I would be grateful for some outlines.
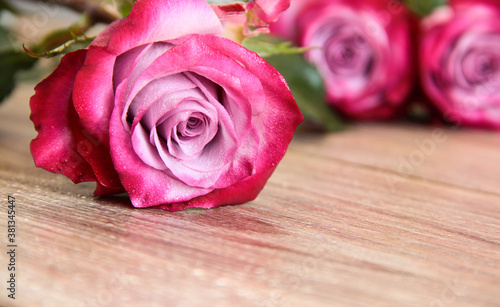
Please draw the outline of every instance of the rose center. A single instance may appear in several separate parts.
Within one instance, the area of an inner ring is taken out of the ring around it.
[[[198,114],[200,115],[194,116],[193,115],[186,121],[182,122],[177,126],[177,130],[176,134],[179,140],[185,141],[190,138],[196,137],[202,134],[207,125],[207,120],[206,116]]]
[[[341,37],[345,35],[333,35],[325,44],[325,58],[328,65],[332,72],[341,75],[351,76],[356,75],[365,75],[370,73],[371,69],[371,58],[368,44],[366,42],[361,36],[355,33],[351,33],[348,37]]]
[[[483,75],[490,75],[496,71],[498,66],[498,64],[495,58],[491,56],[482,56],[478,58],[478,63],[477,68],[478,66],[478,72]]]
[[[191,117],[190,117],[188,121],[187,127],[190,129],[194,129],[199,126],[202,122],[199,118]]]
[[[495,77],[495,76],[499,70],[499,59],[498,55],[492,54],[491,52],[482,50],[471,50],[463,59],[461,69],[464,77],[469,86],[474,86],[486,83],[490,83]]]

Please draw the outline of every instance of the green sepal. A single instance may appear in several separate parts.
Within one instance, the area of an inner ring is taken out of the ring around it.
[[[344,128],[344,124],[339,117],[327,103],[325,100],[325,90],[323,81],[316,68],[309,63],[299,54],[283,54],[279,55],[273,55],[265,59],[280,72],[286,80],[297,103],[307,122],[321,126],[322,129],[328,132],[340,131]]]
[[[418,15],[422,17],[424,17],[430,14],[437,8],[441,6],[444,6],[448,4],[448,0],[402,0],[411,11]]]
[[[276,55],[283,54],[283,55],[300,54],[305,52],[311,49],[310,47],[299,47],[295,46],[292,42],[281,39],[270,35],[264,34],[253,36],[249,36],[243,40],[242,45],[246,48],[257,53],[262,57],[267,57],[272,55]]]
[[[39,53],[30,50],[23,45],[24,50],[30,57],[37,58],[51,58],[57,56],[66,54],[77,50],[86,48],[92,42],[95,37],[80,36],[68,41],[61,45],[49,51]]]

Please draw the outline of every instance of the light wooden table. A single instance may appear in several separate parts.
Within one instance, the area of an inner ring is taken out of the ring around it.
[[[133,209],[125,198],[92,198],[93,184],[74,185],[64,177],[35,168],[29,151],[29,141],[36,135],[29,117],[28,101],[33,85],[23,84],[0,109],[0,173],[1,221],[0,306],[377,306],[500,306],[500,134],[486,131],[443,129],[405,124],[363,124],[351,126],[345,132],[327,135],[297,134],[282,162],[257,200],[248,204],[211,210],[189,210],[173,213],[152,209]],[[17,212],[16,301],[7,298],[7,195],[15,195]]]

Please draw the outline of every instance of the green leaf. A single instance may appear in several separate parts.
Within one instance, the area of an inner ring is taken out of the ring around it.
[[[325,100],[325,88],[321,77],[314,66],[307,62],[302,55],[296,54],[290,55],[274,55],[265,59],[280,72],[286,80],[296,100],[298,105],[306,120],[311,122],[317,125],[321,125],[324,130],[331,132],[342,130],[344,128],[344,124],[333,110],[329,106]]]
[[[30,69],[36,63],[37,59],[31,57],[26,54],[21,52],[17,52],[13,50],[6,51],[0,51],[0,65],[2,72],[0,75],[0,102],[2,101],[11,93],[15,86],[15,78],[17,73],[22,70]]]
[[[448,4],[448,0],[403,0],[403,1],[411,11],[412,11],[418,15],[424,17],[428,15],[434,11],[437,7],[444,6]]]
[[[261,57],[265,57],[273,55],[286,54],[297,54],[304,53],[312,48],[294,46],[292,43],[270,35],[262,34],[260,35],[252,36],[245,38],[242,43],[244,47],[259,54]]]

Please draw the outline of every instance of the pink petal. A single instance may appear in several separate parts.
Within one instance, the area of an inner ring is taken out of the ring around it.
[[[150,128],[162,117],[164,113],[176,106],[180,101],[176,92],[182,92],[186,93],[190,90],[194,90],[195,86],[190,80],[180,74],[174,74],[158,78],[148,83],[143,87],[133,88],[132,95],[128,95],[128,99],[125,99],[125,88],[117,91],[116,99],[124,100],[128,106],[124,111],[122,119],[125,126],[128,114],[133,117],[132,130],[139,121],[144,119]],[[145,118],[147,112],[149,115]]]
[[[144,54],[148,51],[152,44],[147,44],[132,49],[125,53],[118,56],[115,61],[114,65],[113,80],[113,87],[116,92],[116,88],[125,80],[129,77],[133,69],[137,66],[138,62],[142,59]]]
[[[120,24],[111,36],[109,41],[108,50],[116,54],[120,54],[137,46],[155,42],[172,40],[190,34],[218,34],[222,32],[222,26],[217,16],[208,4],[203,0],[165,0],[161,1],[145,0],[139,0],[134,5],[132,11],[122,24]]]
[[[81,154],[85,155],[87,160],[91,165],[98,181],[104,186],[112,190],[119,189],[121,186],[118,176],[113,169],[109,152],[109,120],[113,106],[113,99],[112,76],[114,61],[114,57],[99,47],[90,47],[84,64],[78,72],[73,90],[73,103],[78,114],[80,123],[87,133],[86,137],[93,146],[82,146],[80,149]]]
[[[174,45],[167,43],[160,42],[148,45],[137,57],[137,59],[132,63],[126,63],[134,68],[130,69],[126,78],[127,83],[124,94],[124,97],[119,99],[125,99],[126,103],[125,105],[125,109],[128,109],[136,93],[140,90],[147,84],[152,81],[151,79],[145,80],[141,80],[139,79],[143,71],[153,63],[158,57],[162,55]],[[165,84],[165,87],[170,88],[175,88],[177,82],[172,85],[169,84]],[[128,52],[124,55],[126,55],[130,52]],[[119,64],[118,60],[116,64]],[[122,65],[125,66],[126,64]]]
[[[160,204],[186,201],[195,197],[209,193],[212,189],[203,189],[191,187],[174,178],[166,171],[159,170],[145,163],[138,155],[133,147],[130,133],[124,128],[121,118],[123,111],[123,101],[117,101],[110,123],[110,136],[111,152],[115,169],[119,173],[120,179],[132,202],[135,207],[147,207]]]
[[[213,36],[200,36],[196,38],[208,48],[224,55],[240,64],[249,73],[256,77],[262,87],[262,93],[265,100],[265,110],[253,117],[252,124],[255,128],[259,139],[259,145],[253,172],[261,180],[267,180],[263,174],[275,166],[282,158],[298,124],[302,122],[303,118],[284,79],[275,69],[256,54],[228,40]],[[210,61],[212,67],[195,67],[191,70],[209,79],[214,79],[225,88],[229,88],[228,84],[235,80],[223,80],[216,71],[222,72],[225,64],[220,62]],[[239,80],[242,89],[252,88],[256,85],[252,78],[243,78]],[[249,157],[241,160],[235,159],[236,162],[241,161],[240,165],[233,165],[234,168],[243,167],[244,161],[252,161],[252,153],[247,151],[243,153]],[[245,95],[253,96],[244,90]],[[250,100],[253,108],[254,100]],[[235,122],[239,118],[233,118]],[[233,66],[231,69],[237,70]]]
[[[88,131],[100,142],[106,145],[110,143],[108,134],[109,126],[109,120],[113,107],[113,101],[114,97],[112,80],[114,63],[116,59],[114,55],[110,54],[100,47],[94,47],[90,46],[85,63],[78,72],[74,85],[73,98],[75,109],[80,117],[80,121],[83,127]]]
[[[86,54],[86,50],[78,50],[63,57],[59,66],[50,76],[36,86],[34,96],[30,99],[31,118],[39,135],[31,143],[31,151],[37,166],[52,172],[63,174],[76,183],[96,180],[92,169],[83,156],[79,152],[75,134],[81,135],[85,130],[78,124],[78,116],[73,107],[71,97],[73,84],[77,71],[83,64]]]
[[[150,166],[155,168],[159,170],[166,170],[167,168],[165,164],[159,155],[156,147],[151,143],[149,139],[150,137],[147,131],[143,128],[140,123],[136,125],[131,138],[134,150],[143,162],[144,162]]]
[[[265,22],[269,22],[273,21],[284,11],[290,6],[290,0],[255,0],[249,3],[249,9],[253,9],[259,18]]]
[[[159,205],[157,208],[169,211],[177,211],[184,210],[188,208],[200,208],[209,209],[221,206],[242,204],[254,200],[258,195],[273,172],[276,167],[273,167],[255,175],[249,177],[227,188],[215,190],[205,195],[197,197],[185,202]]]
[[[221,20],[232,18],[236,16],[244,15],[246,13],[246,9],[243,3],[230,3],[232,4],[218,5],[212,4],[211,6],[214,11]]]

